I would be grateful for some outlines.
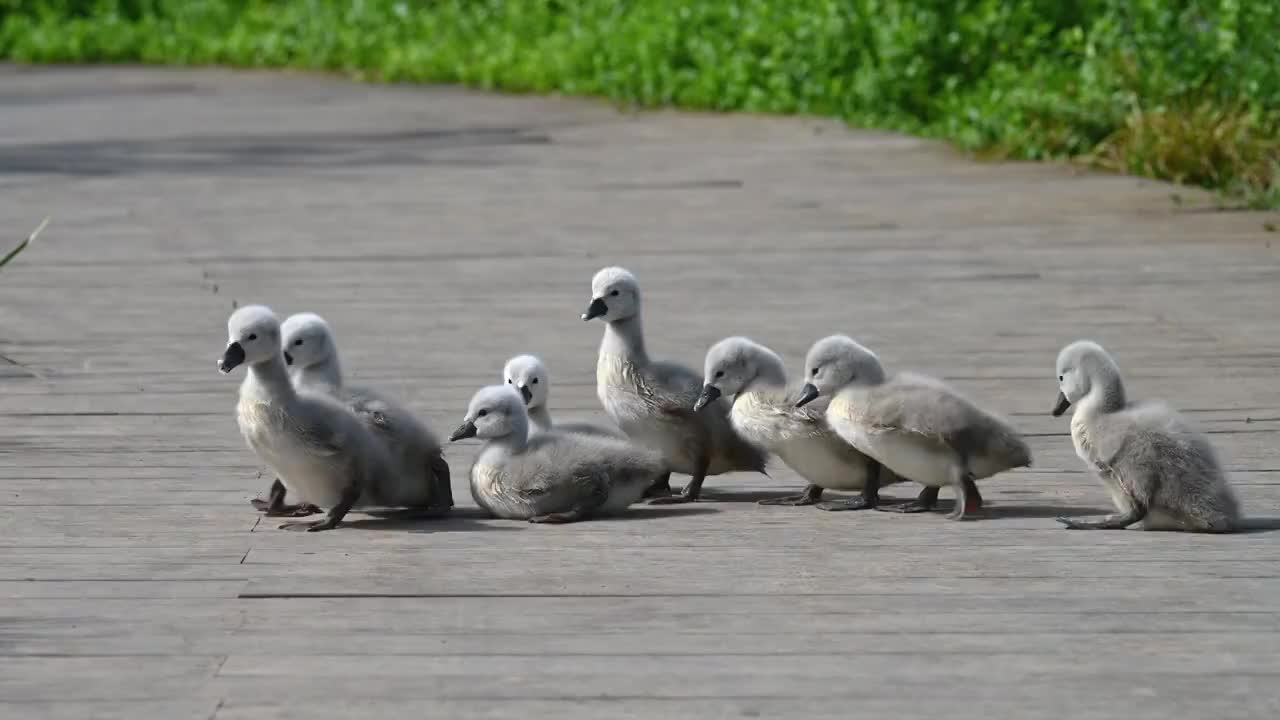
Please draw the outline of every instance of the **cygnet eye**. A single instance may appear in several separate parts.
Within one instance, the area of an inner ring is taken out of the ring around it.
[[[726,373],[722,370],[715,372],[715,378],[720,379],[718,378],[722,378],[725,374]]]
[[[1059,380],[1060,382],[1064,381],[1064,377],[1063,375],[1059,375]]]
[[[536,377],[532,380],[531,384],[535,384],[534,385],[538,384],[539,381]]]
[[[510,378],[508,378],[507,381],[508,384],[512,384],[513,382],[514,381]]]
[[[620,295],[620,291],[615,289],[611,293],[610,291],[610,296],[614,296],[615,297]]]
[[[478,417],[483,417],[487,415],[489,411],[485,410],[480,410],[477,414]]]
[[[247,339],[247,340],[252,341],[256,340],[257,338],[256,332],[255,334],[250,334]]]
[[[811,371],[811,376],[812,376],[816,377],[819,372],[819,368],[818,367],[814,367]]]
[[[299,339],[294,342],[294,346],[302,346],[303,344],[303,339]]]

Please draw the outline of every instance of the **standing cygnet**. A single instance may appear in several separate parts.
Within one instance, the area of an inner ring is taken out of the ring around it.
[[[802,406],[822,394],[833,396],[826,414],[829,424],[844,440],[904,478],[925,486],[915,502],[879,508],[891,512],[921,512],[934,508],[940,487],[951,486],[956,496],[955,510],[948,516],[956,521],[983,505],[975,481],[1006,470],[1031,465],[1031,451],[1017,432],[1005,421],[985,411],[938,380],[905,372],[888,379],[877,356],[847,336],[835,335],[819,340],[806,356],[807,381],[798,404]]]
[[[385,446],[396,470],[395,481],[387,483],[381,490],[381,497],[390,507],[448,510],[453,504],[449,467],[442,454],[441,444],[433,433],[407,408],[368,388],[345,386],[334,335],[324,319],[314,313],[300,313],[288,317],[281,326],[285,361],[295,388],[328,394],[348,406]],[[277,489],[273,484],[272,497]]]
[[[495,517],[543,523],[567,523],[596,516],[618,513],[639,499],[665,470],[658,455],[636,447],[625,440],[599,435],[582,435],[555,430],[529,435],[527,413],[522,396],[509,385],[485,386],[473,396],[463,423],[449,436],[451,441],[472,437],[488,440],[471,468],[470,487],[476,503]]]
[[[1059,391],[1053,414],[1056,418],[1075,405],[1071,421],[1072,440],[1078,456],[1099,475],[1119,512],[1096,521],[1057,519],[1070,529],[1123,529],[1142,520],[1145,529],[1167,529],[1219,533],[1235,531],[1240,521],[1239,507],[1216,456],[1206,437],[1190,425],[1176,410],[1160,402],[1128,404],[1119,368],[1111,357],[1099,344],[1082,340],[1064,347],[1056,362]]]
[[[549,395],[549,375],[541,359],[534,355],[525,354],[512,357],[503,368],[504,381],[520,393],[525,403],[530,422],[530,434],[556,429],[576,433],[606,435],[617,437],[626,437],[616,430],[588,423],[571,423],[554,425],[547,407]]]
[[[592,279],[592,298],[582,320],[601,318],[607,323],[597,363],[597,392],[607,413],[627,435],[642,446],[659,450],[669,470],[650,493],[670,494],[669,477],[671,470],[692,476],[680,496],[656,498],[657,504],[697,501],[706,476],[736,471],[764,472],[768,455],[738,435],[728,418],[729,406],[724,400],[711,401],[702,412],[692,412],[702,388],[702,379],[697,372],[676,363],[649,360],[642,331],[640,291],[635,277],[626,269],[611,267],[598,271]]]
[[[771,350],[745,337],[729,337],[713,345],[706,355],[703,390],[694,407],[697,412],[722,396],[734,396],[730,416],[733,426],[743,438],[776,454],[809,483],[801,495],[759,501],[763,505],[815,505],[822,510],[855,510],[877,507],[879,487],[894,479],[876,462],[839,437],[829,426],[822,410],[812,405],[798,407],[787,397],[785,369],[781,358]],[[824,490],[861,491],[860,496],[838,501],[819,502]]]
[[[330,508],[327,517],[321,521],[285,524],[282,528],[316,531],[334,528],[361,498],[377,499],[381,484],[390,476],[391,464],[384,448],[347,407],[327,395],[295,390],[289,379],[282,354],[280,322],[268,307],[253,305],[240,308],[231,315],[228,324],[229,341],[218,365],[224,374],[247,362],[248,373],[240,388],[237,416],[240,430],[251,448],[281,479],[285,488],[303,501]]]

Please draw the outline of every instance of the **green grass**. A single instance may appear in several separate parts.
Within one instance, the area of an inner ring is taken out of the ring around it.
[[[694,108],[829,115],[860,126],[889,128],[951,140],[962,147],[1014,158],[1076,157],[1105,167],[1215,188],[1256,206],[1280,204],[1280,0],[668,0],[0,0],[0,56],[23,62],[135,62],[327,69],[374,80],[451,82],[510,91],[598,95],[641,106],[675,105]]]

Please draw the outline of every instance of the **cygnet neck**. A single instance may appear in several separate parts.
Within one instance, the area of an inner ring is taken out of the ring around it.
[[[529,423],[527,415],[523,412],[511,414],[511,432],[503,436],[489,439],[482,451],[480,460],[491,460],[493,455],[504,457],[523,452],[528,445]]]
[[[1092,386],[1090,392],[1079,402],[1077,411],[1088,415],[1113,413],[1124,409],[1128,403],[1123,382],[1117,374],[1108,374],[1101,376],[1095,376],[1092,380]]]
[[[271,397],[280,398],[293,397],[293,387],[290,382],[282,354],[278,352],[273,356],[267,359],[249,365],[248,372],[255,382],[265,390]]]
[[[601,353],[620,356],[627,359],[633,364],[642,366],[647,365],[649,361],[645,347],[640,313],[638,312],[631,317],[613,321],[607,323],[601,348]]]
[[[326,386],[336,389],[342,388],[342,375],[340,363],[336,355],[332,354],[324,359],[310,365],[302,367],[296,370],[299,383],[304,387]]]
[[[547,432],[554,428],[549,411],[543,404],[539,406],[528,410],[530,432]]]

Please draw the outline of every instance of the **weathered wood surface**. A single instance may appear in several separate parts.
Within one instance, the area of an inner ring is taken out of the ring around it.
[[[27,718],[633,718],[807,717],[1274,718],[1280,705],[1280,533],[1262,531],[1230,537],[1061,531],[1052,516],[1106,511],[1106,497],[1073,456],[1065,420],[1050,418],[1055,353],[1066,340],[1093,336],[1118,354],[1135,396],[1169,398],[1212,431],[1246,507],[1263,529],[1280,527],[1279,237],[1263,229],[1274,216],[1206,211],[1207,198],[1166,185],[1045,165],[976,165],[931,143],[808,120],[664,113],[624,115],[590,102],[489,96],[452,89],[363,86],[311,76],[199,71],[5,68],[0,71],[0,211],[11,244],[47,214],[55,218],[38,243],[0,273],[0,416],[0,717]],[[710,478],[709,501],[690,508],[642,508],[626,519],[547,528],[478,518],[462,481],[476,444],[451,445],[459,517],[443,522],[388,522],[357,515],[339,531],[301,536],[260,521],[245,501],[266,486],[231,417],[237,382],[214,370],[233,302],[321,312],[336,328],[351,377],[400,394],[442,432],[455,425],[475,387],[495,381],[507,356],[534,350],[551,366],[553,409],[562,420],[598,417],[592,368],[601,326],[579,321],[592,271],[615,262],[635,270],[644,284],[650,351],[700,366],[704,348],[728,333],[746,333],[778,349],[794,368],[811,341],[833,330],[860,336],[892,365],[942,375],[1029,432],[1037,466],[984,483],[991,508],[979,521],[754,506],[752,498],[799,487],[790,471]]]

